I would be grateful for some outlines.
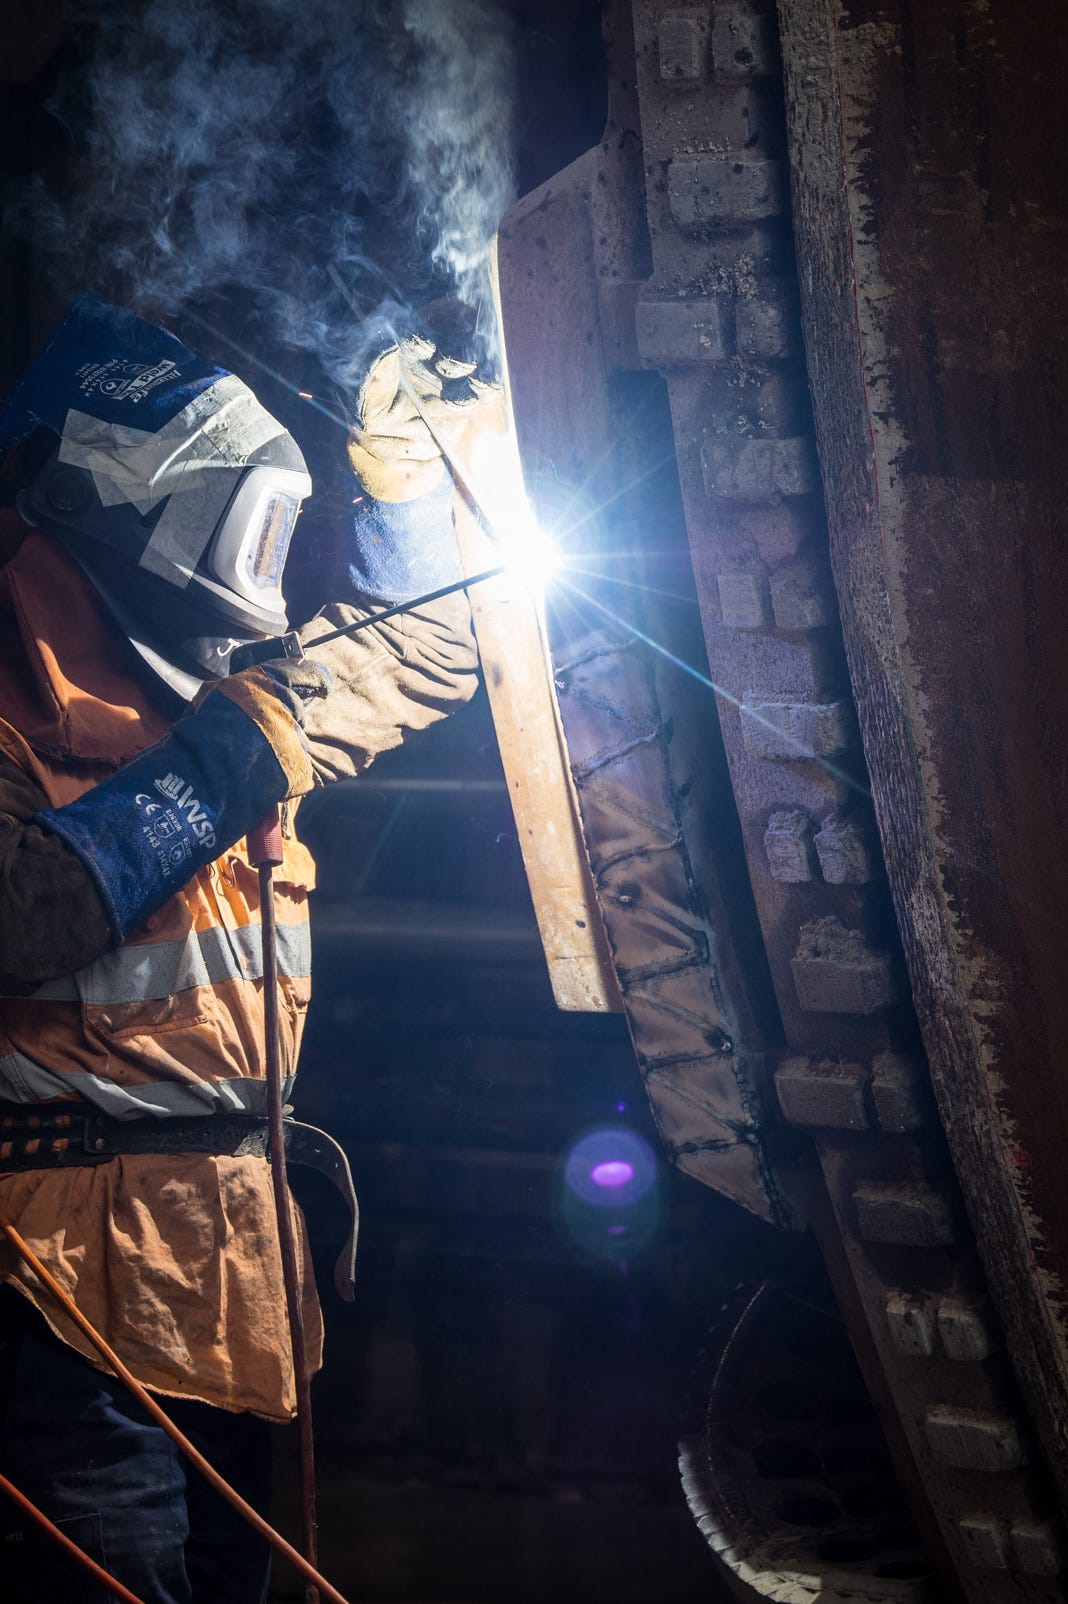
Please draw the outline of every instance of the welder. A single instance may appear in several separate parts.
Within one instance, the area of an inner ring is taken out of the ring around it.
[[[293,1075],[309,990],[308,898],[314,864],[293,831],[293,804],[315,785],[361,773],[377,755],[460,706],[476,689],[477,659],[463,592],[291,659],[228,673],[234,650],[285,629],[282,569],[309,479],[299,447],[239,378],[194,355],[171,334],[95,296],[83,295],[15,388],[0,418],[0,445],[17,448],[23,481],[7,532],[17,547],[0,574],[0,1205],[83,1313],[244,1497],[261,1510],[268,1496],[269,1422],[292,1418],[295,1389],[267,1162],[235,1151],[234,1127],[262,1113],[264,998],[257,887],[244,837],[275,804],[283,804],[284,860],[275,878],[283,1073]],[[0,1470],[146,1604],[262,1600],[267,1592],[267,1547],[181,1460],[20,1261],[6,1248],[0,1258]],[[303,642],[459,576],[443,442],[457,445],[488,424],[497,396],[466,364],[443,364],[431,341],[414,338],[383,352],[368,371],[347,448],[355,481],[343,593],[300,631]],[[26,1530],[4,1545],[4,1598],[81,1598],[68,1558]],[[305,1326],[312,1367],[320,1362],[323,1327],[296,1205]]]

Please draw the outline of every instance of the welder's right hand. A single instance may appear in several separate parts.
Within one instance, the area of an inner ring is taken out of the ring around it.
[[[270,682],[275,697],[281,701],[297,724],[303,728],[309,703],[327,696],[333,687],[334,679],[330,669],[321,662],[308,657],[297,659],[280,658],[269,660],[259,666]],[[233,675],[217,688],[224,689],[235,682],[245,683],[243,673]]]
[[[299,663],[275,662],[238,673],[207,688],[165,737],[73,802],[38,813],[32,822],[61,837],[86,868],[103,902],[116,946],[195,874],[251,830],[278,801],[312,789],[315,779],[302,728],[306,697],[325,695],[330,686],[330,672],[310,659]]]
[[[287,781],[286,797],[292,798],[306,793],[314,787],[315,779],[308,756],[304,728],[308,703],[327,695],[334,684],[330,668],[315,659],[306,657],[298,660],[272,659],[257,667],[243,670],[205,688],[193,706],[198,710],[217,696],[228,698],[245,712],[269,743]]]

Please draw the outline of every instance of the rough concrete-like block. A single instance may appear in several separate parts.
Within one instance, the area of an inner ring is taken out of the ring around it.
[[[872,1014],[896,1001],[898,988],[893,961],[889,954],[871,949],[860,932],[846,929],[837,919],[830,917],[802,926],[799,945],[791,965],[800,1006],[807,1011],[838,1013]]]
[[[708,399],[708,415],[713,418],[734,420],[731,426],[736,439],[763,441],[805,438],[801,433],[808,421],[807,409],[793,373],[782,364],[755,363],[745,370],[745,384],[738,384],[739,370],[736,365],[729,369],[721,367],[716,370],[715,387],[710,389]]]
[[[722,9],[717,5],[712,31],[712,52],[715,72],[718,77],[743,78],[769,75],[777,72],[779,60],[778,40],[774,14],[755,16]]]
[[[845,702],[818,703],[799,701],[748,701],[741,709],[743,742],[747,752],[754,756],[778,760],[798,760],[839,755],[849,747],[852,730],[851,710]]]
[[[958,1239],[961,1217],[954,1202],[932,1188],[919,1185],[873,1182],[859,1184],[852,1195],[857,1212],[858,1228],[861,1238],[870,1243],[912,1247],[950,1246]]]
[[[740,538],[752,543],[765,562],[775,565],[797,556],[801,548],[817,530],[816,513],[811,498],[747,503],[734,503],[730,509],[731,524]]]
[[[751,438],[740,436],[720,435],[707,439],[701,453],[704,488],[710,497],[752,502],[773,500],[781,496],[798,496],[812,493],[819,483],[813,441],[805,435],[780,438]]]
[[[771,623],[770,596],[766,572],[760,569],[721,573],[717,577],[723,623],[729,627],[737,629],[758,629],[768,627]]]
[[[924,1428],[930,1451],[940,1463],[953,1468],[986,1472],[1002,1472],[1017,1469],[1026,1463],[1027,1456],[1017,1421],[1010,1416],[989,1414],[941,1405],[928,1411]]]
[[[921,1128],[926,1121],[929,1110],[926,1069],[916,1061],[888,1051],[878,1055],[873,1062],[872,1095],[880,1128],[888,1133],[902,1134]]]
[[[859,1130],[867,1128],[869,1124],[864,1097],[866,1074],[864,1067],[858,1064],[795,1057],[785,1060],[776,1071],[774,1084],[785,1119],[798,1126],[836,1129]]]
[[[664,80],[690,82],[701,77],[703,65],[702,30],[695,18],[664,18],[659,22],[658,43],[660,74]]]
[[[938,1310],[938,1328],[944,1350],[950,1359],[963,1362],[983,1362],[1000,1344],[1000,1334],[992,1308],[985,1300],[980,1304],[971,1304],[947,1297],[940,1302]]]
[[[773,880],[784,883],[803,883],[813,880],[814,862],[812,842],[813,824],[809,816],[801,810],[781,810],[772,814],[764,833],[764,841],[770,873]]]
[[[800,559],[777,570],[772,579],[772,604],[777,627],[786,630],[806,631],[826,626],[837,620],[837,610],[831,579],[825,565],[809,559]]]
[[[729,354],[723,331],[720,303],[714,298],[686,299],[674,298],[667,300],[640,299],[635,306],[635,323],[639,353],[644,362],[654,367],[720,361]]]
[[[736,342],[739,355],[757,359],[787,359],[797,353],[793,321],[785,301],[761,295],[739,297],[736,303]]]
[[[886,1318],[892,1341],[897,1351],[905,1357],[930,1358],[935,1350],[935,1331],[930,1309],[926,1303],[908,1294],[901,1293],[890,1296],[886,1305]]]
[[[960,1519],[958,1530],[971,1565],[980,1570],[1007,1570],[1009,1563],[1009,1543],[1006,1523],[993,1514],[979,1513]]]
[[[1064,1569],[1065,1557],[1063,1528],[1060,1521],[1028,1520],[1014,1522],[1011,1529],[1012,1549],[1018,1566],[1026,1575],[1056,1576]]]
[[[782,170],[780,162],[730,156],[701,155],[694,157],[676,157],[668,168],[668,191],[672,217],[681,228],[703,228],[708,225],[749,224],[764,221],[783,212],[786,206]]]
[[[834,812],[824,822],[815,839],[815,845],[824,879],[830,884],[867,884],[872,878],[872,857],[865,831],[854,821]]]

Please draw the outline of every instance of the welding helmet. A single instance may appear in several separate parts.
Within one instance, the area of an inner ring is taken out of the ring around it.
[[[240,644],[284,632],[288,624],[280,580],[301,502],[313,489],[303,457],[292,438],[236,376],[196,356],[171,334],[90,292],[77,300],[0,412],[0,447],[44,428],[55,438],[42,466],[19,496],[19,510],[28,523],[44,526],[63,541],[141,655],[180,695],[191,697],[205,680],[226,675],[230,654]]]

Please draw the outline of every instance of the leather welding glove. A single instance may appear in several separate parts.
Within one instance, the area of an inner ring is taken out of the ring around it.
[[[414,335],[380,355],[369,370],[358,399],[348,455],[362,496],[356,501],[348,555],[349,576],[355,592],[387,602],[401,602],[442,587],[462,577],[452,522],[454,487],[443,450],[465,460],[472,438],[488,428],[498,428],[504,402],[500,387],[479,377],[476,363],[445,354],[428,339]]]
[[[480,376],[475,362],[446,354],[430,340],[418,337],[383,353],[372,366],[359,396],[349,454],[359,492],[345,551],[349,594],[330,603],[299,631],[302,644],[332,670],[336,687],[330,696],[307,709],[306,732],[317,779],[324,782],[359,775],[381,754],[458,709],[474,694],[478,684],[478,659],[467,596],[461,591],[318,647],[318,636],[368,618],[389,603],[409,602],[463,577],[454,532],[454,485],[440,449],[440,441],[465,464],[476,441],[503,428],[503,392]],[[430,419],[433,433],[420,415],[413,396]]]
[[[332,682],[329,670],[311,658],[300,662],[278,661],[240,672],[206,689],[168,735],[68,805],[39,812],[32,822],[62,838],[87,870],[102,900],[116,946],[197,872],[252,829],[277,801],[309,791],[316,782],[303,731],[307,701],[326,694]]]
[[[445,354],[428,339],[415,334],[381,354],[372,365],[359,393],[349,455],[355,475],[369,497],[389,503],[410,502],[438,486],[447,473],[440,446],[457,450],[479,407],[499,392],[477,376],[477,363]]]

